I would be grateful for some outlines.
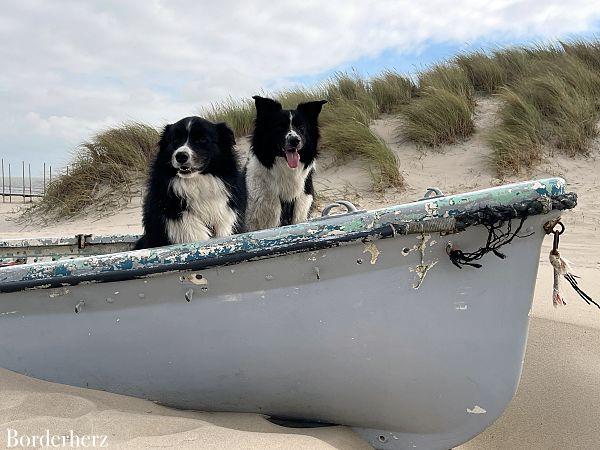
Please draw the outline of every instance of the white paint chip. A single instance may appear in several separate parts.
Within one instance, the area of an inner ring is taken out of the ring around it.
[[[479,406],[477,405],[475,405],[472,409],[468,408],[466,409],[467,413],[472,414],[485,414],[487,411]]]
[[[432,216],[437,215],[438,206],[437,202],[433,201],[434,202],[429,202],[425,204],[425,208],[427,215]]]
[[[60,296],[69,294],[70,293],[69,289],[63,288],[52,291],[49,295],[49,298],[55,298]]]
[[[546,187],[541,183],[542,182],[537,181],[532,185],[532,189],[534,190],[538,189],[542,189]]]

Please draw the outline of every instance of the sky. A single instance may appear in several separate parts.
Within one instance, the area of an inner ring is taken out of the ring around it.
[[[95,132],[126,121],[141,121],[159,127],[189,115],[199,114],[202,107],[227,98],[247,98],[257,93],[273,92],[301,84],[316,84],[337,71],[353,70],[368,76],[387,68],[412,73],[462,51],[560,39],[595,37],[600,27],[600,9],[596,0],[497,0],[411,1],[397,0],[357,1],[349,0],[303,1],[292,0],[268,1],[138,0],[66,1],[4,0],[0,20],[0,157],[14,165],[23,160],[31,163],[34,174],[40,172],[43,161],[58,167],[69,162],[78,144]]]

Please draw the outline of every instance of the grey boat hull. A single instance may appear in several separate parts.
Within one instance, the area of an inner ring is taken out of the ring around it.
[[[42,285],[25,290],[9,289],[0,296],[0,366],[41,379],[140,397],[182,409],[252,412],[287,418],[349,425],[379,449],[420,448],[445,450],[471,439],[499,417],[515,393],[521,371],[527,337],[528,320],[546,222],[559,216],[557,210],[527,218],[521,238],[502,249],[507,259],[485,256],[482,269],[454,267],[446,253],[447,242],[464,249],[477,247],[488,238],[484,226],[473,226],[458,234],[422,233],[363,241],[356,240],[331,247],[285,253],[274,257],[202,268],[163,271],[114,282]],[[4,268],[10,282],[16,268]]]

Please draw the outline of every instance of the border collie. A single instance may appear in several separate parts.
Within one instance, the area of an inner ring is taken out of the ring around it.
[[[319,137],[318,118],[325,100],[313,101],[299,104],[295,110],[284,110],[279,102],[258,96],[254,96],[257,113],[250,151],[246,167],[246,184],[248,196],[248,204],[246,212],[246,225],[249,230],[257,230],[306,221],[312,206],[314,194],[313,177],[318,150],[317,146]]]
[[[241,231],[246,200],[245,195],[245,186],[234,150],[235,140],[232,131],[223,123],[215,124],[199,117],[188,117],[164,127],[159,143],[159,151],[151,167],[147,190],[143,206],[144,236],[135,244],[137,249],[208,240],[212,237],[223,237]]]

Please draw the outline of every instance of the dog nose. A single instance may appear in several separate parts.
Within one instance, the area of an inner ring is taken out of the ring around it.
[[[287,145],[293,148],[297,147],[299,145],[300,141],[299,137],[293,135],[287,137]]]
[[[184,164],[185,163],[189,160],[189,156],[187,152],[182,151],[180,152],[175,153],[175,157],[176,161],[180,164]]]

